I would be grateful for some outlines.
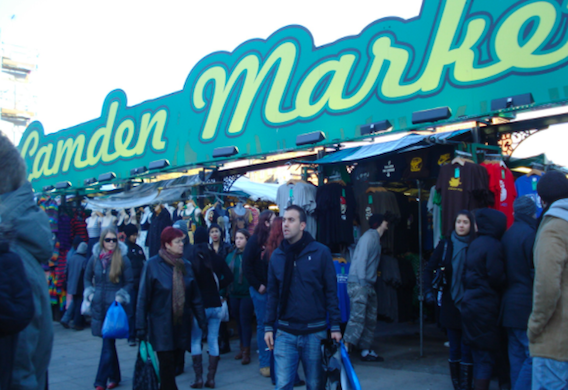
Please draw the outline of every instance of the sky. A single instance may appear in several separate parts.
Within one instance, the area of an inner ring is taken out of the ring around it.
[[[1,0],[0,5],[0,41],[36,49],[39,54],[37,71],[33,81],[38,99],[38,119],[47,133],[58,131],[99,117],[104,99],[110,91],[119,88],[126,92],[129,106],[160,97],[180,90],[192,68],[201,58],[216,51],[231,51],[247,40],[255,38],[265,39],[283,26],[298,24],[310,29],[317,46],[327,44],[345,36],[357,34],[371,22],[386,16],[413,17],[419,14],[422,0],[393,1],[389,0],[289,0],[285,2],[268,0],[156,1],[108,0],[93,1],[73,0]],[[568,154],[564,151],[568,135],[564,126],[559,129],[542,131],[521,144],[514,155],[521,157],[545,152],[556,163],[568,165]]]

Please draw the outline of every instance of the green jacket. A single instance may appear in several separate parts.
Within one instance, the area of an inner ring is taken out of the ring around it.
[[[11,245],[11,250],[15,252],[21,257],[25,271],[32,289],[35,313],[31,323],[19,334],[16,351],[11,389],[16,390],[44,390],[47,370],[50,360],[53,342],[53,332],[51,308],[46,279],[41,263],[46,263],[51,258],[53,249],[52,233],[49,224],[47,215],[38,207],[34,199],[31,183],[27,182],[14,192],[0,195],[0,215],[3,222],[12,223],[15,231],[15,238]]]
[[[234,280],[228,288],[229,292],[229,296],[232,296],[238,298],[243,298],[251,296],[249,290],[250,285],[243,273],[242,262],[243,252],[236,249],[227,255],[226,261],[234,276]]]

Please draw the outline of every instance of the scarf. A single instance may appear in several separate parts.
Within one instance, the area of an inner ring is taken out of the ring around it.
[[[451,265],[452,263],[452,282],[450,290],[452,299],[459,310],[464,294],[463,276],[465,268],[467,249],[469,245],[470,236],[459,236],[454,230],[451,235],[451,239],[453,246],[453,251]]]
[[[280,307],[279,312],[282,317],[285,313],[292,280],[295,261],[304,249],[314,240],[310,233],[305,230],[300,240],[293,244],[290,244],[287,240],[283,240],[279,247],[284,253],[286,257],[284,271],[284,277],[280,302]]]
[[[181,255],[175,256],[166,251],[162,247],[159,251],[159,255],[165,262],[173,267],[172,297],[172,301],[174,320],[174,324],[181,322],[184,311],[185,299],[185,286],[183,277],[186,273],[184,262]]]
[[[234,265],[237,256],[242,254],[243,252],[242,250],[236,249],[234,250],[231,260],[229,264],[230,271],[234,273]],[[242,263],[242,257],[239,263],[239,275],[238,284],[242,284],[243,280]]]
[[[104,270],[105,269],[106,269],[112,260],[113,252],[113,251],[106,252],[102,251],[99,256],[99,258],[101,261]]]

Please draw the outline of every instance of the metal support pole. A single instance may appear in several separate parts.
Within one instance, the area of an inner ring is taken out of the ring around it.
[[[422,209],[421,202],[422,204],[421,193],[421,181],[417,179],[418,199],[418,205],[419,211],[418,215],[419,233],[419,294],[420,320],[420,357],[424,357],[424,342],[423,338],[424,334],[424,325],[423,310],[424,298],[423,294],[422,271],[423,266],[422,262],[423,252],[422,229]]]

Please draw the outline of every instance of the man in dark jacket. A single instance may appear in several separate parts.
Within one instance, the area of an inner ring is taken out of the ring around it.
[[[269,348],[274,350],[276,378],[276,389],[289,389],[293,387],[298,362],[302,361],[306,378],[307,390],[318,390],[322,385],[321,341],[327,337],[327,316],[331,324],[331,337],[337,341],[341,341],[340,323],[341,319],[338,303],[336,274],[330,251],[327,247],[315,241],[306,230],[306,213],[300,206],[292,205],[286,209],[283,219],[283,229],[284,239],[279,247],[273,253],[269,265],[267,295],[268,295],[265,321],[265,341]],[[275,339],[273,334],[274,324],[278,320],[278,331]]]
[[[73,313],[73,328],[76,330],[84,330],[84,320],[81,314],[81,305],[83,300],[84,282],[83,282],[86,263],[87,262],[86,255],[88,250],[88,246],[85,242],[81,242],[77,248],[74,255],[68,259],[67,266],[68,275],[67,282],[67,294],[71,295],[73,303],[72,307]],[[71,311],[71,305],[69,309]]]
[[[529,351],[527,332],[527,326],[532,307],[533,280],[534,276],[533,249],[536,232],[536,203],[528,196],[524,196],[515,200],[513,205],[515,222],[504,235],[502,239],[504,255],[507,284],[502,300],[502,325],[507,329],[511,384],[513,389],[531,389],[532,361]]]
[[[131,309],[132,311],[129,316],[129,337],[128,342],[130,346],[136,346],[136,332],[135,328],[136,320],[137,299],[142,273],[146,260],[146,258],[143,250],[136,242],[138,235],[138,230],[136,226],[132,224],[125,225],[124,232],[127,238],[126,238],[125,242],[128,248],[127,255],[131,263],[133,278],[133,285],[131,301]]]

